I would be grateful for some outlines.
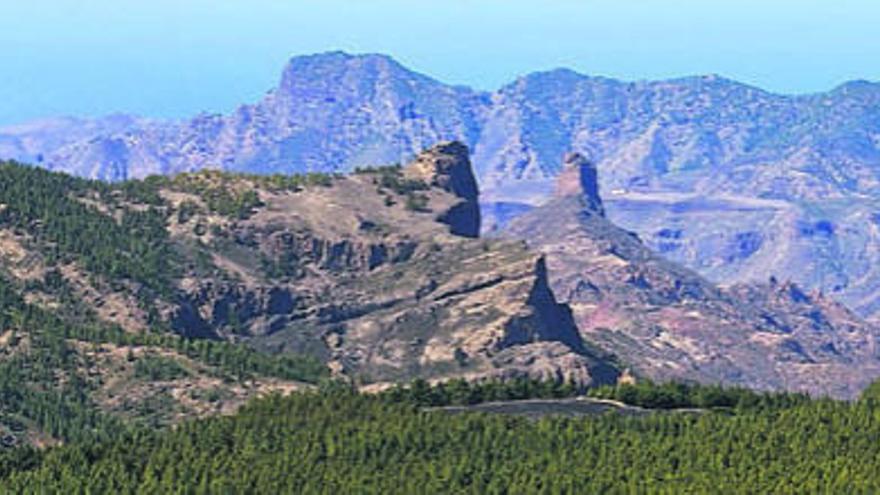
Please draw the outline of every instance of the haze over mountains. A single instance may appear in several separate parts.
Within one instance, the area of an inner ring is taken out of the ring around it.
[[[244,105],[229,115],[203,115],[183,122],[158,122],[122,116],[94,120],[66,119],[0,129],[0,155],[83,176],[114,180],[211,168],[259,173],[350,170],[358,166],[407,161],[418,151],[442,140],[457,139],[469,145],[483,195],[484,227],[503,227],[512,213],[520,213],[547,201],[564,152],[579,151],[597,162],[608,218],[639,234],[647,246],[721,283],[791,279],[807,288],[821,290],[870,318],[880,310],[880,206],[875,198],[880,190],[880,84],[850,82],[824,94],[781,96],[715,76],[629,83],[562,70],[529,74],[492,93],[447,85],[411,71],[381,55],[354,56],[336,52],[291,59],[278,86],[257,103]]]

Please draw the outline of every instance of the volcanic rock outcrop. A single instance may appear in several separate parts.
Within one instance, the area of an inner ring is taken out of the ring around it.
[[[595,165],[580,153],[572,152],[564,155],[562,168],[556,179],[556,186],[554,192],[555,197],[575,196],[583,203],[584,209],[591,211],[601,216],[605,216],[604,207],[599,192],[598,172]]]
[[[439,213],[438,220],[450,226],[452,234],[468,237],[478,237],[480,232],[480,210],[478,185],[471,166],[468,148],[460,142],[445,142],[437,145],[419,154],[414,161],[405,168],[404,176],[423,181],[433,187],[439,188],[452,194],[461,200],[444,211]]]
[[[616,226],[603,217],[596,195],[594,169],[580,162],[580,167],[567,166],[561,175],[552,201],[513,220],[504,232],[505,236],[527,240],[530,246],[546,254],[552,289],[561,302],[569,304],[584,340],[616,356],[641,376],[662,380],[675,379],[746,386],[760,389],[793,390],[850,398],[880,374],[879,331],[842,306],[818,294],[808,295],[792,283],[747,284],[721,289],[695,273],[662,258],[648,250],[635,235]]]

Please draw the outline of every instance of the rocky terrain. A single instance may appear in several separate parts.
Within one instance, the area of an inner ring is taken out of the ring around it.
[[[476,186],[464,146],[447,143],[428,150],[400,172],[401,180],[425,185],[423,207],[414,208],[410,200],[382,187],[381,175],[398,173],[362,171],[354,176],[335,180],[332,186],[285,197],[265,197],[266,207],[235,227],[234,234],[246,233],[269,259],[297,259],[300,273],[282,282],[268,281],[276,291],[280,286],[291,294],[290,314],[248,331],[254,344],[269,351],[318,349],[334,370],[359,377],[363,382],[408,380],[414,377],[489,376],[512,376],[520,374],[571,379],[587,384],[595,377],[605,381],[613,378],[614,370],[602,364],[582,343],[567,307],[557,303],[547,285],[544,260],[515,242],[467,239],[479,233],[479,212]]]
[[[68,194],[75,201],[66,207],[99,221],[126,224],[148,211],[162,222],[147,240],[157,267],[139,265],[107,273],[90,271],[88,246],[81,261],[54,254],[57,244],[45,243],[41,227],[0,229],[3,273],[24,286],[27,300],[47,308],[63,307],[66,297],[91,310],[98,319],[137,334],[158,326],[189,337],[238,343],[271,355],[308,355],[319,360],[333,374],[372,388],[415,378],[435,379],[529,376],[587,384],[614,382],[618,370],[604,356],[583,342],[568,307],[558,303],[548,285],[545,260],[521,242],[476,238],[480,230],[479,193],[465,145],[445,142],[422,153],[408,165],[361,169],[350,175],[269,176],[239,175],[208,171],[122,184],[119,188],[89,182]],[[20,220],[31,202],[10,200],[9,222]],[[154,273],[148,278],[115,274]],[[121,251],[110,259],[128,256]],[[94,266],[105,270],[107,261]]]
[[[610,222],[600,193],[598,169],[580,153],[566,154],[551,200],[520,214],[495,236],[478,237],[481,227],[480,191],[464,144],[446,141],[419,154],[406,166],[363,167],[348,175],[253,175],[206,171],[108,185],[14,165],[3,166],[0,250],[4,277],[14,282],[28,303],[53,311],[72,322],[96,320],[138,337],[160,329],[205,342],[226,342],[270,356],[308,356],[327,372],[374,391],[403,380],[529,376],[590,384],[614,382],[623,368],[640,377],[697,381],[852,397],[880,373],[875,328],[827,296],[780,279],[722,287],[652,252],[636,235]],[[90,351],[90,375],[103,375],[100,355],[117,355],[132,346],[118,337],[106,351]],[[191,370],[203,369],[184,348],[162,349]],[[101,386],[95,393],[113,407],[111,391]],[[187,375],[204,385],[209,377],[194,371]],[[288,380],[273,386],[302,386]]]
[[[766,283],[720,287],[687,268],[672,263],[649,250],[636,235],[613,224],[605,216],[597,188],[595,166],[578,154],[567,155],[552,200],[516,218],[503,231],[504,236],[523,239],[546,255],[551,287],[560,300],[570,305],[583,339],[617,356],[639,375],[661,380],[690,380],[741,385],[762,389],[788,389],[850,398],[880,374],[879,330],[820,292],[808,293],[794,284],[773,279]]]
[[[353,170],[357,166],[407,162],[420,150],[442,140],[459,140],[469,146],[482,190],[483,230],[501,229],[508,219],[548,200],[562,155],[569,150],[580,152],[598,164],[609,218],[640,235],[647,246],[719,283],[766,282],[770,275],[834,296],[864,316],[875,316],[880,309],[879,239],[876,197],[880,187],[880,85],[856,80],[822,94],[795,96],[778,95],[712,75],[664,81],[625,82],[562,70],[529,74],[492,93],[451,86],[410,71],[385,56],[329,53],[291,59],[278,84],[260,102],[244,105],[228,115],[203,115],[182,122],[156,122],[122,116],[95,120],[57,119],[0,129],[0,155],[91,178],[118,180],[210,168],[259,173]]]

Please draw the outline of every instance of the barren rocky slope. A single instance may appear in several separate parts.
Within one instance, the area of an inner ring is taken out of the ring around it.
[[[71,239],[64,233],[68,220],[56,217],[51,225],[62,232],[47,236],[39,219],[29,219],[31,203],[24,197],[9,201],[1,251],[3,271],[26,288],[29,301],[55,308],[70,296],[102,320],[137,333],[161,325],[188,337],[239,342],[271,354],[311,355],[317,358],[333,372],[365,385],[424,378],[531,376],[575,381],[582,384],[614,381],[617,371],[582,341],[567,306],[558,304],[548,286],[544,259],[520,242],[476,239],[480,229],[479,192],[464,145],[446,142],[422,153],[409,166],[365,169],[348,176],[312,175],[303,177],[234,175],[209,171],[110,186],[90,182],[72,189],[64,207],[94,219],[96,242],[105,228],[131,235],[150,225],[133,254],[111,251],[98,263],[87,239]],[[69,243],[74,253],[56,253],[58,244]],[[44,173],[11,166],[17,174]]]
[[[512,221],[503,235],[528,240],[529,245],[546,253],[551,286],[559,299],[571,306],[583,339],[617,356],[638,374],[662,380],[673,379],[734,384],[763,389],[790,389],[850,398],[880,374],[879,331],[845,308],[817,292],[807,294],[793,283],[772,280],[768,283],[721,288],[688,269],[667,261],[649,250],[636,235],[614,225],[605,218],[595,183],[596,169],[579,155],[569,155],[552,200]]]

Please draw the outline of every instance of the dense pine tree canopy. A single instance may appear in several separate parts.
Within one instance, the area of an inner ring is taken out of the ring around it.
[[[48,491],[63,493],[256,493],[575,493],[638,492],[681,493],[868,493],[880,490],[878,446],[880,435],[880,406],[868,399],[853,403],[753,394],[741,404],[763,402],[765,407],[742,407],[692,414],[670,411],[641,416],[626,416],[614,413],[582,418],[546,417],[536,421],[500,415],[475,414],[453,415],[439,411],[425,411],[420,404],[453,401],[437,399],[448,392],[416,383],[412,388],[375,395],[357,394],[340,385],[289,397],[273,396],[256,401],[233,416],[189,422],[171,431],[122,431],[98,441],[79,442],[39,452],[30,449],[7,451],[0,459],[0,478],[7,492]],[[531,388],[532,392],[554,388],[521,381],[518,385],[485,384],[474,387],[484,393],[502,396]],[[688,393],[707,393],[701,387],[687,388]],[[452,388],[475,388],[461,382]]]

